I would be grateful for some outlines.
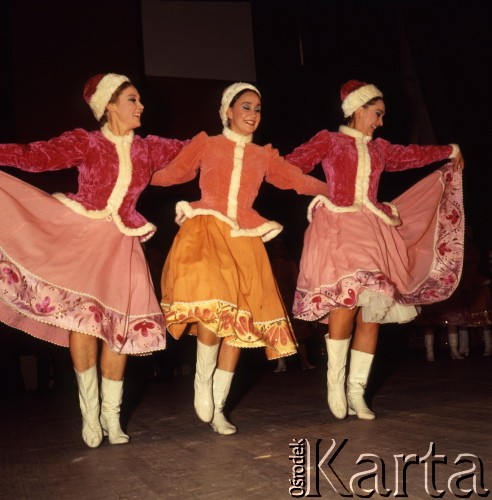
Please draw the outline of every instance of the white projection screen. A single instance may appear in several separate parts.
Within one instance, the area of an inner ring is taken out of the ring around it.
[[[256,77],[252,26],[251,5],[247,2],[141,0],[143,45],[145,73],[148,76],[203,79],[219,80],[255,81]]]

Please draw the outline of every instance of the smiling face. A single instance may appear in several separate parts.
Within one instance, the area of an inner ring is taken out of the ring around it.
[[[261,100],[257,93],[249,90],[240,95],[235,101],[227,110],[226,115],[229,120],[229,128],[236,133],[245,136],[249,135],[255,132],[261,120]]]
[[[140,100],[140,95],[137,90],[133,85],[130,85],[121,92],[115,102],[111,102],[107,105],[108,115],[108,120],[112,132],[118,135],[126,135],[129,131],[141,126],[141,117],[144,107]]]
[[[359,108],[354,112],[352,121],[350,126],[367,136],[372,136],[375,130],[383,125],[383,117],[385,113],[385,105],[383,99],[377,99],[376,101]]]

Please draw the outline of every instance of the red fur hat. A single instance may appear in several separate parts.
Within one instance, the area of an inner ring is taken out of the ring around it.
[[[99,121],[104,113],[106,106],[114,93],[123,82],[131,82],[127,76],[110,73],[106,74],[99,74],[94,76],[88,80],[84,87],[83,94],[84,99],[92,110],[97,120]]]
[[[383,94],[377,87],[372,84],[356,80],[350,80],[343,84],[340,90],[340,95],[342,103],[342,109],[346,118],[350,117],[358,108],[362,106],[375,97],[379,97],[383,98]]]

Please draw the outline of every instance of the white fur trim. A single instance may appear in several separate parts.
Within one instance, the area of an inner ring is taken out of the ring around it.
[[[194,217],[200,215],[211,215],[224,222],[231,226],[231,228],[236,229],[240,229],[237,221],[232,220],[220,212],[214,209],[200,208],[193,208],[188,201],[181,201],[177,203],[175,208],[176,212],[175,222],[181,226],[186,220]]]
[[[274,221],[268,221],[254,228],[241,228],[237,221],[238,196],[241,185],[241,177],[245,148],[247,144],[252,142],[252,135],[245,136],[238,134],[225,126],[222,134],[228,139],[235,143],[233,158],[233,168],[231,174],[227,202],[227,211],[226,215],[217,210],[210,208],[193,208],[187,201],[181,201],[176,204],[176,216],[175,220],[178,225],[182,225],[186,219],[192,218],[199,215],[210,215],[228,224],[231,228],[231,236],[236,237],[242,236],[251,237],[260,237],[264,241],[268,241],[276,236],[283,230],[283,226]],[[240,90],[236,90],[234,95]]]
[[[224,136],[236,144],[233,154],[233,169],[232,169],[228,195],[227,202],[227,217],[233,220],[237,220],[238,195],[241,185],[241,177],[245,147],[246,143],[252,142],[252,135],[244,136],[236,133],[230,129],[224,127]]]
[[[251,90],[258,94],[261,97],[259,90],[254,86],[248,83],[238,82],[231,85],[224,90],[221,101],[221,105],[219,111],[220,118],[224,127],[228,127],[228,119],[226,114],[231,102],[236,95],[243,90]]]
[[[392,204],[384,201],[383,204],[391,208],[392,217],[388,216],[385,212],[372,203],[368,196],[371,168],[371,160],[367,144],[370,142],[371,138],[352,128],[345,126],[340,126],[339,131],[354,138],[358,157],[358,162],[355,182],[354,199],[352,205],[346,206],[337,206],[326,197],[322,195],[317,196],[309,203],[307,218],[311,223],[314,210],[320,206],[324,206],[333,213],[339,213],[360,212],[364,206],[390,226],[397,226],[401,224],[397,208]]]
[[[97,120],[99,121],[103,115],[107,104],[118,87],[123,83],[130,80],[125,76],[112,73],[107,73],[101,80],[97,86],[95,91],[91,97],[89,104]]]
[[[104,137],[115,145],[119,161],[118,176],[114,187],[109,197],[105,208],[100,210],[93,210],[87,209],[79,202],[68,197],[61,193],[55,193],[53,196],[66,206],[70,208],[75,212],[86,217],[93,219],[104,219],[113,220],[120,231],[124,234],[130,236],[144,236],[140,241],[145,241],[151,237],[156,231],[156,226],[148,222],[143,226],[136,228],[128,228],[123,222],[118,212],[128,191],[132,178],[132,166],[130,154],[131,145],[134,135],[133,131],[124,136],[117,136],[110,131],[108,123],[100,129]]]
[[[241,177],[245,145],[236,143],[233,156],[233,168],[231,174],[227,205],[227,216],[233,220],[237,220],[238,195],[241,183]]]
[[[110,208],[106,207],[100,210],[93,210],[85,208],[80,202],[66,196],[64,193],[53,193],[53,197],[75,212],[88,218],[94,219],[98,219],[111,218],[111,213]]]
[[[344,113],[344,117],[348,118],[359,108],[375,97],[383,97],[383,93],[373,84],[367,84],[348,94],[342,103],[342,109]]]
[[[308,207],[307,214],[307,218],[309,222],[312,222],[313,214],[314,210],[320,206],[324,206],[330,211],[336,213],[358,212],[361,209],[352,205],[350,206],[338,206],[332,203],[328,198],[323,195],[318,195],[311,201]]]
[[[157,228],[153,224],[148,222],[144,225],[137,228],[130,228],[125,225],[118,214],[111,213],[111,210],[108,206],[101,210],[91,210],[86,208],[79,202],[73,199],[69,198],[63,193],[54,193],[53,197],[78,214],[88,218],[97,220],[106,219],[109,221],[113,221],[120,231],[127,236],[142,236],[145,238],[140,238],[141,241],[146,241],[154,234]]]
[[[456,157],[460,151],[460,149],[458,145],[456,144],[450,144],[451,148],[452,146],[452,151],[449,157],[450,158],[456,158]]]
[[[242,236],[249,237],[261,237],[262,241],[265,242],[269,241],[278,235],[283,229],[282,225],[275,221],[268,221],[263,224],[255,228],[231,230],[231,236],[236,237]]]
[[[236,143],[237,144],[247,144],[251,142],[253,142],[253,134],[246,135],[242,135],[235,132],[228,127],[224,127],[222,131],[222,135],[231,141]]]
[[[359,139],[366,143],[370,142],[372,140],[372,136],[370,136],[366,135],[359,131],[351,127],[344,125],[340,125],[339,128],[339,132],[354,138]]]
[[[318,195],[309,204],[307,212],[307,221],[312,222],[314,212],[318,208],[322,206],[334,213],[352,213],[361,211],[362,207],[354,204],[347,206],[338,206],[332,203],[329,199],[322,195]],[[384,202],[382,203],[391,207],[393,218],[389,217],[385,212],[381,210],[371,203],[363,203],[368,209],[390,226],[399,226],[401,223],[398,212],[395,206],[390,203]]]
[[[228,224],[231,228],[231,236],[236,237],[240,236],[253,237],[260,237],[264,241],[268,241],[277,235],[283,230],[283,226],[274,221],[268,221],[254,228],[240,228],[236,220],[233,220],[216,210],[203,208],[193,208],[188,201],[181,201],[176,204],[176,215],[175,222],[180,226],[188,219],[201,215],[205,215],[212,216]]]
[[[252,134],[244,136],[233,131],[229,128],[228,127],[224,127],[222,133],[226,138],[238,144],[244,144],[251,143],[253,138]]]
[[[106,139],[107,139],[115,145],[119,161],[118,177],[112,192],[108,200],[107,205],[116,215],[120,207],[131,183],[132,177],[132,166],[130,152],[131,145],[134,136],[133,131],[124,136],[116,136],[110,131],[108,123],[100,130]]]
[[[369,184],[371,169],[371,161],[367,145],[367,141],[365,141],[359,137],[360,138],[355,138],[355,142],[358,160],[357,170],[355,182],[354,199],[354,205],[361,209],[363,204],[368,201],[367,195]]]

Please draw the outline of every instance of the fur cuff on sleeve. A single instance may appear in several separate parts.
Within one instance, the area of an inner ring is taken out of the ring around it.
[[[450,156],[448,157],[451,158],[455,158],[458,154],[460,151],[460,149],[458,145],[456,144],[450,144],[451,148],[452,146],[452,151]]]

